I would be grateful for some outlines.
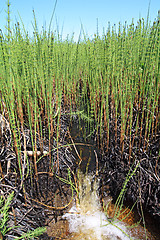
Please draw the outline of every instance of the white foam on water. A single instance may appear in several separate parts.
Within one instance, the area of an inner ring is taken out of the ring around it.
[[[69,223],[69,228],[70,232],[75,233],[82,233],[87,237],[89,237],[85,239],[92,239],[100,240],[107,239],[114,240],[119,239],[126,240],[131,239],[125,235],[124,232],[127,233],[127,230],[125,226],[121,222],[113,223],[115,226],[112,225],[107,219],[107,218],[103,212],[99,211],[94,212],[90,211],[85,214],[85,215],[80,213],[81,209],[77,209],[74,205],[67,214],[66,212],[66,214],[62,217],[67,219]]]
[[[69,232],[74,233],[80,234],[81,238],[75,238],[73,239],[101,240],[107,239],[110,240],[127,240],[135,238],[130,238],[127,229],[122,222],[116,220],[112,223],[108,220],[104,212],[101,211],[99,200],[96,191],[98,187],[98,183],[95,181],[91,186],[92,176],[81,175],[79,181],[79,202],[78,206],[74,205],[70,210],[70,211],[63,215],[63,218],[67,219],[69,223]],[[125,234],[127,232],[128,236]]]

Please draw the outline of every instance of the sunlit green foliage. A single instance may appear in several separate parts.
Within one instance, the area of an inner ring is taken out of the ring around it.
[[[121,150],[123,151],[124,138],[128,137],[130,142],[130,156],[135,137],[138,134],[140,142],[142,137],[142,126],[145,120],[145,130],[143,130],[144,142],[144,148],[147,147],[147,143],[148,139],[153,137],[153,133],[156,131],[158,123],[158,104],[160,69],[160,27],[159,18],[151,25],[143,19],[139,20],[136,25],[119,24],[118,29],[109,25],[107,31],[101,36],[95,34],[94,39],[89,39],[84,35],[84,40],[80,40],[76,43],[71,39],[62,40],[60,36],[54,32],[48,32],[44,30],[38,33],[35,13],[34,16],[34,32],[31,38],[23,27],[23,23],[16,23],[14,28],[10,30],[10,19],[8,14],[7,33],[0,32],[0,91],[2,100],[4,104],[1,103],[1,111],[5,109],[7,113],[13,135],[13,140],[19,164],[20,176],[22,172],[20,133],[26,126],[31,130],[33,151],[37,150],[36,139],[37,132],[43,142],[44,129],[44,125],[49,134],[49,141],[51,141],[53,134],[53,126],[56,118],[56,127],[57,141],[59,136],[59,124],[61,109],[66,109],[72,112],[79,111],[83,111],[88,119],[95,121],[88,121],[91,131],[94,123],[96,127],[102,134],[105,133],[107,148],[110,136],[109,133],[109,119],[114,122],[115,132],[115,141],[117,136],[117,122],[119,118],[121,122],[120,137]],[[134,126],[134,134],[131,130]]]

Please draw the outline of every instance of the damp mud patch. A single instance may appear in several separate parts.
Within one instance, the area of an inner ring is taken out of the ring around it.
[[[7,127],[2,130],[1,143],[0,166],[0,197],[6,200],[9,195],[14,192],[13,198],[8,209],[7,231],[4,237],[9,240],[15,239],[31,231],[33,231],[40,227],[45,227],[47,218],[48,220],[51,216],[57,221],[58,216],[62,215],[64,210],[71,204],[73,196],[72,192],[68,184],[62,181],[69,178],[69,170],[74,169],[74,165],[75,159],[65,139],[66,135],[63,133],[67,131],[66,119],[61,118],[61,129],[60,137],[61,141],[58,144],[53,138],[52,147],[52,151],[49,152],[48,132],[45,130],[45,136],[43,140],[43,149],[41,149],[41,141],[37,133],[37,151],[33,153],[33,149],[30,130],[26,128],[21,135],[21,159],[23,168],[21,177],[20,178],[19,167],[15,148],[12,145],[10,128],[7,120],[5,118],[3,126]],[[47,233],[44,234],[44,239],[47,239]],[[3,217],[1,212],[1,217]],[[25,141],[26,147],[24,144]],[[36,237],[35,233],[34,237]]]
[[[115,144],[114,138],[111,138],[108,151],[105,150],[105,146],[102,148],[97,138],[98,135],[95,129],[90,139],[85,136],[83,130],[87,129],[86,125],[79,124],[78,116],[70,125],[69,117],[62,115],[61,120],[60,142],[52,141],[52,150],[49,154],[49,143],[46,131],[42,151],[41,146],[41,142],[37,134],[37,152],[33,154],[31,137],[29,129],[25,128],[21,138],[21,158],[23,163],[27,160],[28,165],[24,165],[24,178],[20,179],[18,168],[16,151],[12,146],[10,129],[6,122],[6,128],[1,138],[0,171],[1,175],[0,184],[0,194],[6,199],[9,194],[14,190],[14,197],[10,205],[8,227],[13,227],[6,235],[7,239],[11,240],[39,227],[49,226],[46,233],[42,235],[39,239],[57,239],[61,235],[65,239],[75,239],[71,232],[70,234],[69,224],[69,220],[62,218],[74,207],[76,194],[70,186],[71,182],[75,181],[74,177],[77,172],[77,168],[82,167],[82,172],[91,172],[98,175],[100,180],[98,190],[102,206],[105,198],[109,195],[113,198],[113,202],[115,202],[123,186],[123,184],[130,168],[127,161],[128,153],[127,144],[122,155],[119,146]],[[148,149],[149,152],[138,155],[137,151],[133,152],[140,163],[138,170],[138,174],[132,177],[127,185],[127,190],[124,199],[124,203],[128,201],[132,207],[133,201],[137,201],[136,208],[138,220],[142,217],[141,206],[144,208],[144,214],[150,213],[151,218],[148,224],[150,225],[154,218],[159,224],[159,202],[160,186],[157,176],[154,171],[155,167],[159,170],[159,164],[155,155],[157,153],[158,145],[157,140],[153,149]],[[157,240],[159,233],[159,227],[149,229],[146,221],[146,225]],[[24,137],[26,140],[27,145],[24,149]],[[37,168],[35,171],[35,158],[36,157]],[[150,156],[147,160],[145,156]],[[59,147],[57,152],[57,144]],[[148,162],[153,158],[153,161]]]

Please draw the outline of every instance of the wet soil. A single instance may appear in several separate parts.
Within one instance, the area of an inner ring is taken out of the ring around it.
[[[81,171],[94,171],[101,180],[99,189],[98,189],[101,201],[109,194],[113,197],[113,203],[117,199],[129,170],[134,168],[138,162],[139,166],[136,174],[130,180],[127,185],[127,189],[124,200],[127,206],[132,206],[135,201],[137,201],[134,211],[134,218],[143,220],[142,215],[142,208],[147,227],[149,231],[155,239],[159,239],[160,233],[159,225],[160,223],[160,181],[158,177],[160,172],[160,165],[158,161],[159,142],[157,137],[150,143],[148,148],[145,152],[140,149],[137,151],[138,141],[133,149],[131,165],[128,164],[128,142],[124,143],[124,151],[122,154],[119,141],[115,141],[114,131],[110,130],[113,137],[110,139],[108,151],[105,149],[105,145],[101,146],[96,136],[98,135],[95,130],[90,139],[85,137],[88,135],[82,131],[88,129],[84,123],[79,125],[78,117],[73,120],[71,125],[68,116],[62,115],[61,119],[60,144],[53,140],[51,149],[55,149],[48,154],[44,155],[41,151],[40,147],[41,143],[37,135],[37,145],[40,152],[40,156],[36,155],[37,161],[37,174],[35,174],[34,161],[34,155],[28,155],[28,165],[24,165],[24,178],[20,179],[18,168],[16,151],[12,146],[10,132],[6,129],[5,135],[1,139],[0,168],[1,179],[0,182],[0,195],[6,199],[9,194],[13,191],[15,192],[9,214],[9,226],[20,226],[7,233],[6,239],[12,240],[14,236],[21,236],[23,233],[41,226],[49,225],[48,232],[38,239],[65,239],[66,236],[72,239],[68,229],[68,223],[60,218],[70,207],[72,203],[72,191],[69,185],[63,179],[69,180],[69,174],[74,183],[77,168],[81,167]],[[25,133],[21,138],[22,152],[21,158],[23,163],[25,158],[24,145],[24,136],[27,140],[27,151],[31,151],[32,147],[30,131],[26,128]],[[49,143],[47,137],[47,132],[45,132],[44,151],[49,152]],[[72,139],[76,146],[66,147],[66,143],[72,144]],[[57,143],[60,147],[57,152]],[[70,130],[68,135],[68,128],[70,125]],[[79,154],[77,157],[77,150]]]
[[[125,219],[127,224],[132,225],[140,221],[141,227],[146,226],[149,235],[149,239],[159,239],[160,233],[159,224],[160,226],[160,182],[158,177],[153,171],[156,161],[153,161],[153,159],[158,159],[159,142],[157,138],[154,143],[151,144],[148,150],[144,152],[140,150],[138,154],[136,149],[135,154],[138,159],[140,159],[140,163],[137,176],[133,176],[127,185],[127,190],[125,194],[124,201],[124,205],[128,207],[128,205],[131,209],[136,200],[137,203],[129,217]],[[89,170],[96,172],[96,157],[98,156],[99,171],[99,175],[101,179],[100,193],[100,197],[104,200],[106,194],[112,196],[114,204],[119,195],[122,188],[127,175],[131,167],[134,169],[136,162],[132,165],[128,165],[128,149],[124,146],[124,150],[123,154],[122,154],[118,145],[114,140],[115,136],[112,132],[113,138],[114,139],[110,139],[109,150],[105,152],[105,148],[97,148],[97,143],[93,135],[90,141],[86,140],[87,133],[82,120],[82,125],[80,126],[72,121],[71,129],[71,133],[74,138],[74,142],[91,143],[91,146],[77,146],[82,157],[84,163],[81,167],[82,171],[86,171],[85,160],[87,155],[87,159],[92,159],[91,163],[89,163]],[[112,205],[111,212],[113,215],[113,210],[114,206]],[[142,213],[144,217],[145,221],[144,223],[143,220]],[[157,169],[160,169],[158,164]],[[83,133],[85,128],[85,134]],[[96,149],[96,155],[94,154]]]

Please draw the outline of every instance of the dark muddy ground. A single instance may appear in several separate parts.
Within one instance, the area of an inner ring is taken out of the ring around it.
[[[138,149],[138,140],[136,140],[132,150],[132,161],[129,167],[128,161],[129,151],[127,138],[124,144],[124,150],[121,154],[119,139],[120,131],[118,134],[117,142],[115,142],[114,130],[114,126],[110,128],[110,139],[108,152],[104,146],[100,146],[96,131],[92,135],[90,139],[85,139],[83,130],[87,128],[84,122],[79,126],[78,117],[75,117],[71,124],[68,116],[62,115],[61,120],[61,126],[59,148],[57,153],[57,143],[53,138],[52,145],[52,151],[44,156],[41,152],[37,159],[41,158],[37,164],[38,175],[35,175],[34,166],[34,158],[29,153],[32,149],[31,138],[29,130],[25,128],[25,138],[27,139],[28,165],[24,165],[24,170],[23,179],[19,179],[17,159],[10,137],[10,132],[7,130],[1,134],[1,143],[0,162],[1,164],[0,195],[6,198],[14,190],[14,198],[11,205],[8,226],[18,226],[7,233],[6,238],[9,240],[14,239],[14,236],[19,236],[23,233],[46,224],[46,219],[54,220],[56,224],[58,218],[63,215],[64,212],[68,207],[71,200],[71,189],[60,177],[69,180],[70,175],[74,183],[74,175],[80,160],[77,156],[76,149],[79,153],[83,163],[81,165],[83,170],[97,171],[97,158],[98,160],[98,174],[101,179],[101,184],[99,190],[100,196],[110,194],[115,201],[122,188],[125,179],[131,166],[133,170],[137,163],[139,163],[137,174],[132,177],[128,183],[124,201],[128,204],[132,205],[136,200],[135,212],[136,210],[138,219],[142,217],[142,213],[141,208],[143,208],[145,218],[150,220],[145,222],[150,225],[153,224],[151,231],[158,239],[160,219],[160,165],[158,156],[159,148],[159,137],[158,135],[150,142],[146,151],[143,151],[141,147]],[[43,145],[43,150],[47,153],[49,150],[49,143],[47,137],[47,131]],[[23,134],[21,139],[22,149],[22,162],[24,162],[24,138]],[[66,147],[66,143],[72,143],[73,140],[76,143],[82,143],[82,145],[75,145],[75,147]],[[49,237],[46,233],[38,239],[57,239],[53,237]],[[40,151],[40,143],[37,135],[37,142],[38,150]],[[105,131],[102,137],[105,140]],[[70,133],[67,131],[70,125]]]

